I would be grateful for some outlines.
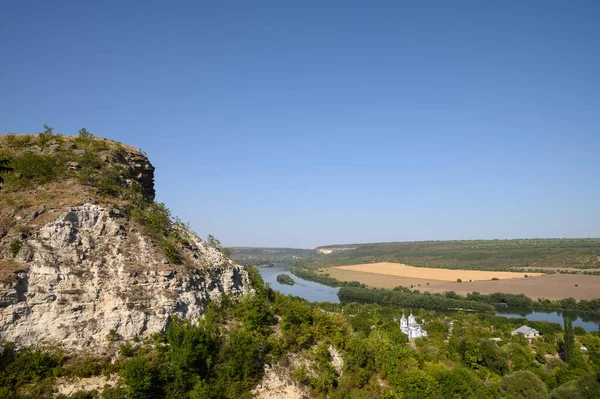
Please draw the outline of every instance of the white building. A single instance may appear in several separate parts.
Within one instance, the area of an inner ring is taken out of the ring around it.
[[[528,326],[524,325],[517,329],[513,331],[512,330],[512,335],[522,334],[525,338],[530,339],[534,339],[539,337],[540,335],[539,331]]]
[[[421,325],[417,323],[415,318],[411,313],[407,319],[403,313],[400,323],[400,328],[402,333],[408,335],[409,339],[423,337],[427,337],[427,332],[421,328]]]

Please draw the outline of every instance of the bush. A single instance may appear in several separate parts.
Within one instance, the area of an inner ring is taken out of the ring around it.
[[[17,355],[14,360],[8,359],[9,363],[4,370],[4,377],[9,379],[13,385],[19,385],[31,382],[36,383],[51,375],[54,369],[59,365],[56,357],[52,355],[39,350],[27,349]]]
[[[110,330],[106,337],[107,340],[112,342],[117,341],[121,339],[121,336],[117,333],[115,329],[110,329]]]
[[[129,357],[133,357],[135,353],[132,346],[129,342],[127,342],[120,345],[120,352],[122,356]]]
[[[20,241],[21,240],[16,239],[12,241],[10,245],[9,250],[13,258],[15,258],[18,254],[20,251],[22,245]]]
[[[32,136],[30,135],[22,135],[8,134],[6,137],[6,142],[8,146],[9,147],[15,149],[22,149],[30,145],[31,140]]]
[[[144,399],[154,397],[158,397],[156,390],[153,389],[154,381],[151,363],[146,358],[140,357],[135,357],[126,363],[120,371],[120,375],[127,387],[126,389],[129,398],[136,399]]]
[[[164,256],[170,263],[177,264],[181,264],[183,261],[183,257],[180,252],[176,245],[173,241],[169,239],[165,239],[161,244]]]
[[[140,224],[146,234],[155,239],[162,239],[166,236],[171,225],[170,214],[170,210],[162,203],[146,203],[134,208],[131,212],[132,219]]]
[[[509,394],[514,396],[514,397],[526,399],[546,399],[548,395],[546,386],[541,379],[530,371],[519,371],[505,376],[500,380],[500,385],[504,395]]]
[[[56,156],[35,153],[33,152],[24,152],[12,159],[11,165],[16,173],[7,178],[7,183],[10,183],[11,188],[20,189],[34,186],[37,184],[47,183],[56,180],[60,173],[66,172],[66,164],[59,163],[60,157]],[[16,178],[19,173],[22,178]]]
[[[74,361],[72,364],[65,365],[63,371],[66,375],[83,378],[86,378],[99,375],[106,369],[109,369],[111,366],[110,361],[106,359],[96,359],[92,357]]]

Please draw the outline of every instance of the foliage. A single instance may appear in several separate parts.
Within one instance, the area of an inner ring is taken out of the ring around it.
[[[286,274],[280,274],[276,276],[276,281],[280,283],[280,284],[293,285],[295,284],[295,280],[294,282],[293,278]]]
[[[9,166],[9,162],[10,163],[8,159],[0,159],[0,173],[6,173],[10,172],[14,170],[13,168]],[[4,181],[1,175],[0,176],[0,189],[1,191],[2,187]]]
[[[13,239],[15,240],[11,241],[9,248],[9,250],[13,258],[17,256],[20,251],[22,245],[20,240],[18,239]]]
[[[166,207],[164,203],[143,203],[131,210],[131,215],[132,219],[142,225],[145,234],[153,238],[158,239],[164,238],[168,233],[171,223],[171,218],[170,210]]]
[[[120,335],[114,329],[110,329],[110,330],[106,337],[107,340],[112,342],[117,341],[121,339]]]
[[[411,398],[515,398],[544,397],[551,389],[553,397],[597,397],[597,374],[591,374],[592,361],[576,351],[573,361],[567,365],[558,360],[545,365],[537,363],[526,339],[509,334],[524,320],[499,317],[492,314],[412,309],[417,318],[426,318],[429,337],[416,340],[416,350],[410,347],[406,336],[399,331],[399,316],[412,310],[376,304],[311,304],[298,298],[281,295],[266,286],[255,268],[249,274],[257,294],[236,301],[224,296],[219,303],[211,302],[201,320],[183,320],[173,317],[166,332],[134,346],[127,342],[121,343],[121,357],[113,364],[104,359],[64,362],[62,355],[34,351],[17,354],[9,347],[0,354],[0,393],[21,392],[35,382],[37,388],[30,397],[50,397],[40,388],[52,383],[53,376],[89,376],[116,372],[121,376],[122,386],[103,389],[103,398],[225,398],[250,397],[250,391],[261,378],[265,364],[280,364],[315,397],[348,398],[404,397]],[[555,341],[563,332],[551,327],[541,340],[547,352],[556,351]],[[586,334],[577,338],[590,346],[589,355],[595,354],[597,335]],[[333,365],[333,349],[343,357],[343,369],[339,373]],[[503,339],[497,343],[488,339],[492,332]],[[292,367],[288,356],[304,359]],[[453,323],[452,335],[448,336],[450,319]],[[23,367],[23,362],[30,362],[29,367]]]
[[[134,357],[123,365],[120,371],[120,375],[127,387],[127,393],[129,398],[135,399],[158,398],[154,375],[152,365],[148,358],[142,357]]]
[[[600,398],[600,375],[596,374],[589,374],[582,379],[570,381],[560,386],[552,391],[549,396],[550,399],[570,399],[574,398],[591,399]]]
[[[161,245],[162,249],[166,259],[171,263],[176,264],[181,264],[183,261],[183,257],[177,246],[176,242],[171,239],[163,239]]]
[[[500,384],[503,393],[512,395],[517,398],[530,399],[546,399],[548,394],[547,389],[543,382],[540,378],[530,371],[519,371],[505,376],[501,379]]]
[[[565,316],[564,321],[564,338],[562,355],[565,362],[569,363],[573,360],[575,344],[574,339],[574,335],[572,323],[571,319]]]
[[[60,175],[66,172],[66,167],[59,156],[29,152],[23,152],[13,157],[11,164],[14,170],[18,174],[13,174],[7,182],[10,183],[11,189],[20,189],[30,187],[36,184],[42,184],[51,182],[57,180]]]
[[[499,348],[494,341],[488,340],[482,340],[479,346],[479,350],[481,354],[482,364],[486,367],[491,371],[501,376],[505,375],[509,371],[508,359],[508,355]]]
[[[206,244],[211,247],[216,249],[222,253],[227,257],[230,257],[232,253],[230,248],[223,248],[221,242],[217,239],[211,234],[209,234],[206,240]]]
[[[5,344],[2,349],[2,356],[0,360],[0,382],[3,387],[12,387],[21,385],[27,383],[36,383],[50,376],[58,365],[57,357],[42,351],[33,349],[27,349],[17,354],[11,345]]]
[[[493,306],[483,303],[472,301],[454,299],[448,298],[439,294],[424,294],[416,293],[404,288],[398,287],[393,290],[350,287],[343,287],[338,292],[338,296],[342,302],[357,301],[371,303],[388,304],[406,307],[416,307],[430,309],[467,309],[483,311],[494,311]]]

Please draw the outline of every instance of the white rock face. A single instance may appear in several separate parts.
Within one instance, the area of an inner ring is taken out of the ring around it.
[[[85,204],[71,209],[55,221],[45,225],[29,238],[16,259],[26,271],[16,274],[12,281],[0,284],[0,339],[14,342],[19,346],[49,344],[95,352],[102,352],[112,343],[107,337],[112,330],[123,339],[143,338],[167,328],[170,315],[193,319],[201,316],[208,302],[219,299],[224,293],[236,297],[253,292],[246,269],[233,263],[217,250],[206,245],[194,235],[182,229],[180,231],[189,242],[185,251],[189,260],[185,265],[166,264],[160,249],[129,224],[119,213],[93,204]]]

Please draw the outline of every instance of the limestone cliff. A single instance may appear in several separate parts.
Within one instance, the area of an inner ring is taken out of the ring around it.
[[[53,178],[42,181],[37,174],[29,177],[27,168],[16,169],[0,196],[0,340],[12,341],[21,346],[48,344],[96,352],[109,350],[114,341],[148,337],[152,333],[166,330],[171,315],[193,319],[200,317],[209,301],[218,300],[224,294],[235,297],[253,292],[248,273],[244,267],[235,264],[218,249],[209,245],[181,226],[168,221],[157,230],[152,231],[154,220],[147,221],[136,213],[144,215],[147,209],[163,209],[154,205],[153,167],[143,153],[131,148],[115,147],[112,142],[100,147],[79,145],[75,140],[66,139],[58,140],[59,148],[51,140],[30,150],[37,137],[33,136],[23,150],[7,143],[6,138],[0,140],[0,157],[11,156],[20,168],[26,160],[45,160],[59,170]],[[101,162],[85,171],[87,163],[81,156],[98,158]],[[33,186],[25,178],[36,180]],[[113,180],[106,181],[105,176],[112,176]]]

